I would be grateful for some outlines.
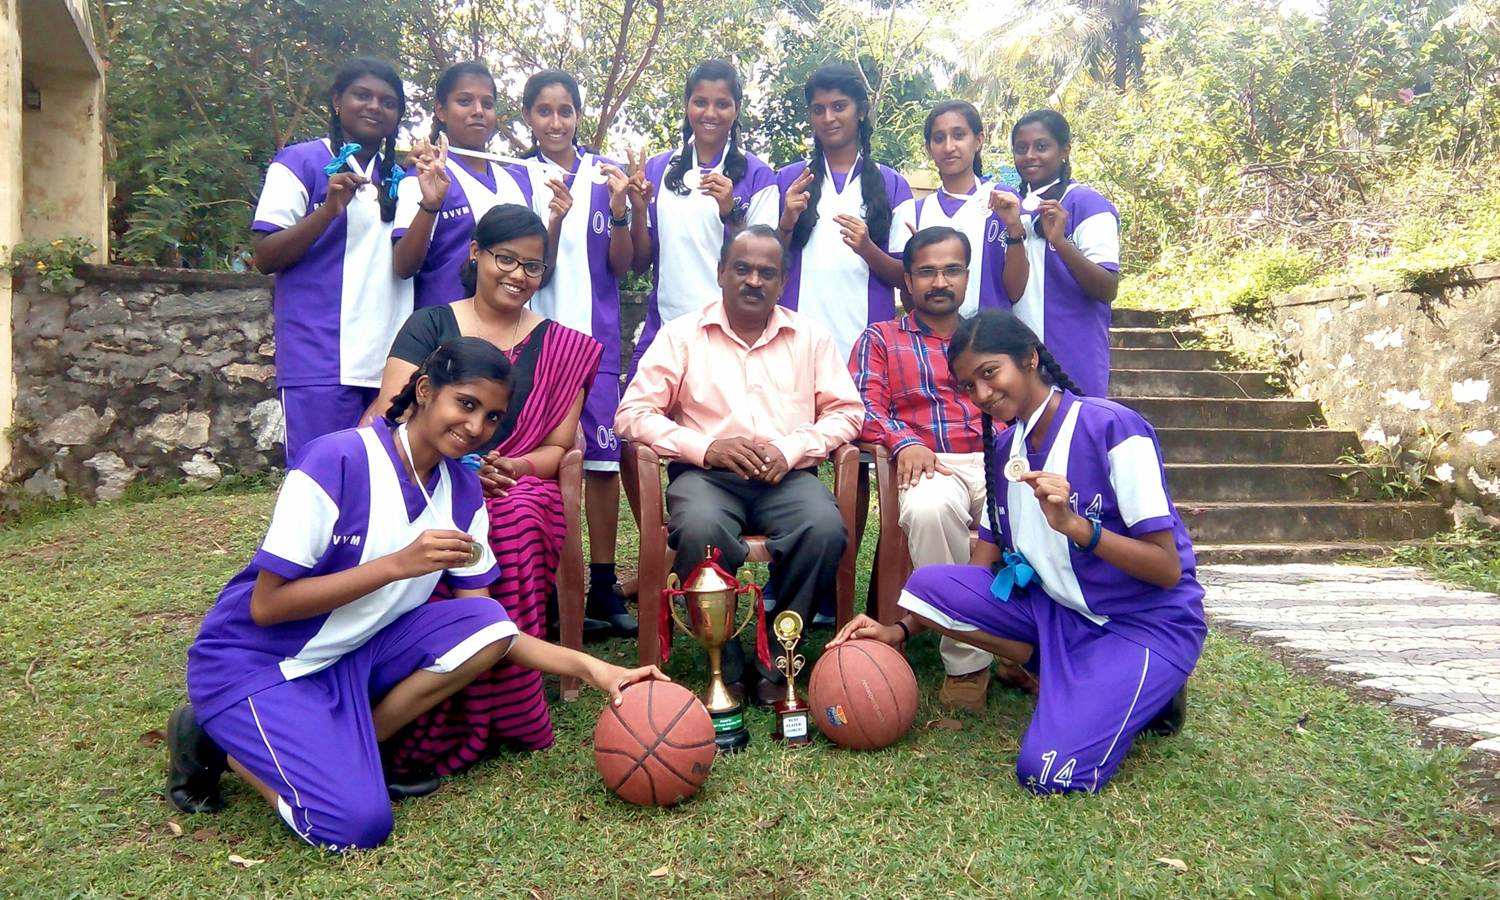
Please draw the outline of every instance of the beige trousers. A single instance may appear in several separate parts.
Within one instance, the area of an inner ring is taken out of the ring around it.
[[[899,523],[906,536],[911,559],[915,567],[938,564],[967,564],[970,557],[971,530],[980,522],[984,510],[985,484],[982,453],[938,453],[938,460],[955,474],[951,475],[936,473],[899,494]],[[970,674],[987,668],[994,659],[990,653],[944,636],[939,645],[946,673],[951,676]]]

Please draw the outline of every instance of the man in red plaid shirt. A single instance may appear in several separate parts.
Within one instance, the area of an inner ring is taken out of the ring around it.
[[[960,391],[948,368],[946,353],[966,292],[972,248],[966,236],[953,228],[938,225],[918,231],[906,245],[903,261],[906,285],[915,307],[905,318],[873,324],[859,336],[850,358],[850,368],[867,414],[859,440],[884,445],[894,457],[900,495],[899,518],[914,566],[968,563],[971,531],[982,515],[985,496],[980,414]],[[983,712],[993,657],[986,651],[943,637],[940,648],[947,677],[938,698],[943,705]]]

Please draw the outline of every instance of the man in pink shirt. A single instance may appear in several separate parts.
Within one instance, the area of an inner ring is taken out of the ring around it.
[[[829,332],[822,325],[778,305],[789,263],[775,231],[765,226],[751,226],[724,243],[718,272],[723,299],[665,324],[643,356],[618,409],[614,427],[620,439],[643,443],[668,461],[668,540],[677,553],[674,570],[681,579],[702,561],[709,545],[722,551],[722,564],[733,572],[743,563],[747,550],[741,539],[743,533],[767,534],[773,560],[770,579],[778,610],[793,609],[809,622],[819,600],[835,593],[837,566],[849,540],[832,495],[818,478],[815,468],[837,448],[857,437],[864,419],[862,400]],[[757,666],[759,678],[748,698],[766,705],[784,695],[784,680],[776,669]],[[743,672],[743,652],[737,642],[725,648],[725,680],[739,681]]]

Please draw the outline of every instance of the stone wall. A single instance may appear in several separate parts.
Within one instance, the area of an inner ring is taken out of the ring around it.
[[[1320,401],[1331,424],[1356,430],[1367,448],[1374,444],[1420,447],[1423,427],[1450,435],[1434,454],[1443,498],[1479,505],[1491,514],[1500,513],[1500,263],[1448,271],[1429,279],[1419,292],[1376,286],[1335,287],[1280,298],[1265,323],[1247,324],[1225,314],[1199,316],[1196,323],[1227,335],[1236,346],[1254,352],[1271,346],[1286,373],[1294,395]]]
[[[11,433],[12,458],[4,479],[32,495],[116,499],[134,481],[186,480],[207,487],[227,474],[273,471],[281,466],[284,426],[274,384],[274,349],[269,276],[110,266],[84,266],[77,272],[86,285],[71,297],[42,292],[32,283],[20,283],[13,305],[16,399]],[[643,297],[629,294],[622,305],[626,340],[619,351],[628,363],[632,339],[643,316]]]

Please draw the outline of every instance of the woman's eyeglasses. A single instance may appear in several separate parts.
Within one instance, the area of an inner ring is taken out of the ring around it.
[[[528,278],[540,278],[548,270],[548,264],[542,261],[530,260],[522,260],[509,254],[485,250],[487,254],[493,257],[497,271],[504,273],[513,272],[519,267]]]

